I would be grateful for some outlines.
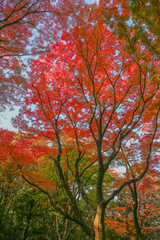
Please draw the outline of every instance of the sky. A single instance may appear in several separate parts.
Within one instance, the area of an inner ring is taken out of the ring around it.
[[[98,4],[99,0],[87,0],[85,1],[89,4],[97,2]]]
[[[12,126],[11,122],[11,118],[16,116],[18,113],[18,109],[20,108],[16,107],[14,111],[9,111],[9,110],[8,108],[5,112],[1,112],[0,115],[0,128],[8,129],[8,130],[12,131],[17,130]]]

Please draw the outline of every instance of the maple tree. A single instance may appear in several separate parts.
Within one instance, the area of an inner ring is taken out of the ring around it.
[[[138,183],[130,184],[122,191],[114,203],[107,208],[107,216],[105,221],[108,227],[114,232],[118,234],[120,232],[123,237],[133,238],[138,239],[146,239],[147,237],[152,236],[158,234],[159,227],[158,227],[159,205],[159,170],[157,167],[158,163],[157,160],[158,160],[157,156],[153,154],[150,163],[150,168],[147,173],[145,177]],[[140,163],[135,162],[135,164],[131,166],[128,162],[128,158],[131,157],[129,152],[127,151],[125,155],[123,151],[122,158],[126,165],[126,176],[128,180],[129,176],[134,177],[141,168]],[[114,185],[118,185],[116,181]],[[157,146],[154,147],[157,148]]]
[[[155,58],[159,59],[160,55],[159,46],[159,40],[160,42],[159,35],[160,29],[159,18],[160,14],[159,3],[157,0],[134,1],[136,0],[127,1],[129,0],[119,1],[105,1],[101,0],[99,5],[102,5],[104,9],[104,16],[107,22],[114,31],[114,33],[119,35],[120,38],[124,40],[124,42],[133,54],[138,54],[136,47],[140,44],[141,48],[145,48],[145,51],[149,51],[153,56]]]
[[[134,27],[137,31],[137,34],[136,34],[147,47],[148,51],[150,51],[154,56],[155,57],[159,59],[160,57],[159,45],[160,37],[159,39],[160,25],[160,6],[158,1],[153,0],[147,1],[140,1],[136,3],[135,1],[128,2],[129,4],[128,8],[131,12],[132,14],[132,18],[135,25]]]
[[[52,207],[62,216],[80,226],[90,239],[102,240],[106,239],[107,213],[106,209],[123,190],[129,185],[132,190],[143,179],[149,168],[153,154],[153,147],[157,153],[156,145],[159,137],[158,127],[159,109],[159,88],[158,81],[153,81],[147,63],[154,65],[155,69],[159,67],[159,62],[141,47],[141,43],[135,44],[136,54],[132,54],[132,48],[127,49],[123,44],[124,40],[116,36],[104,19],[104,8],[95,4],[88,5],[76,0],[75,6],[70,0],[69,4],[74,7],[74,13],[69,18],[70,27],[64,29],[58,43],[53,43],[51,51],[47,54],[31,61],[30,67],[31,71],[28,72],[28,89],[26,93],[25,100],[17,118],[13,120],[14,126],[19,129],[19,137],[10,132],[2,131],[1,144],[1,159],[9,158],[17,167],[18,173],[26,182],[42,192],[48,197]],[[119,178],[113,171],[113,167],[127,166],[136,171]],[[49,178],[45,172],[38,172],[39,164],[44,164],[44,159],[55,165]],[[128,154],[125,162],[124,152]],[[141,55],[145,52],[145,58]],[[137,207],[134,211],[137,215]],[[125,229],[123,223],[121,229]],[[58,201],[61,197],[63,201]],[[137,240],[141,237],[137,235]]]
[[[115,35],[116,35],[121,39],[121,43],[128,53],[134,58],[137,63],[143,59],[150,75],[150,79],[154,82],[159,83],[160,81],[159,70],[160,64],[159,66],[160,54],[159,44],[160,38],[159,39],[160,27],[159,20],[160,12],[160,8],[159,1],[155,0],[135,1],[136,0],[130,1],[126,0],[122,1],[105,1],[101,0],[100,3],[104,10],[103,13],[105,20],[109,25],[113,31]],[[153,63],[153,59],[158,60]]]
[[[82,218],[71,188],[66,179],[62,163],[64,158],[67,158],[68,149],[76,149],[77,155],[75,162],[75,178],[79,188],[79,192],[86,203],[89,205],[90,201],[81,183],[79,168],[81,162],[88,150],[88,139],[92,144],[93,151],[96,156],[98,167],[96,192],[97,190],[97,208],[94,223],[95,239],[105,239],[105,231],[104,218],[106,205],[128,184],[135,183],[142,179],[148,170],[153,141],[157,130],[157,125],[159,109],[151,110],[157,99],[158,91],[157,84],[151,86],[149,76],[144,61],[138,62],[129,55],[121,46],[118,40],[113,34],[104,24],[99,8],[88,6],[88,8],[79,8],[79,14],[73,22],[73,26],[68,32],[64,32],[57,47],[52,50],[47,56],[34,61],[34,66],[30,76],[31,81],[29,85],[29,91],[26,97],[26,103],[21,110],[15,124],[19,129],[24,130],[30,133],[38,134],[49,139],[57,144],[53,154],[49,154],[49,158],[53,160],[57,169],[60,179],[67,194],[72,203],[79,222],[86,232],[91,235],[92,231],[82,224]],[[105,199],[103,192],[103,180],[106,172],[110,167],[112,163],[121,151],[121,147],[126,145],[130,138],[136,139],[140,148],[136,150],[135,155],[141,154],[145,141],[145,158],[141,160],[145,166],[136,177],[125,180]],[[136,131],[140,130],[147,119],[150,130],[146,136],[139,137]],[[63,139],[68,139],[67,146],[63,146]]]

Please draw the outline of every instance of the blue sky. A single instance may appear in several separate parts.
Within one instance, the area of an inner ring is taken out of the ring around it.
[[[97,2],[98,4],[99,0],[86,0],[87,3],[92,3]]]
[[[4,128],[12,131],[13,129],[13,131],[16,130],[12,125],[11,122],[11,118],[16,116],[18,113],[18,109],[20,108],[16,107],[14,111],[9,111],[8,108],[5,112],[1,112],[0,115],[0,128]]]

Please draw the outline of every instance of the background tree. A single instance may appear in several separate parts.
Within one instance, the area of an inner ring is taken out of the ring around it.
[[[158,231],[157,224],[158,224],[157,219],[159,215],[159,211],[158,207],[159,203],[159,178],[158,180],[159,173],[159,169],[157,169],[157,160],[158,160],[157,156],[153,154],[150,163],[150,167],[147,174],[141,181],[135,184],[131,184],[128,186],[120,193],[115,202],[107,208],[108,215],[106,219],[106,223],[110,230],[114,231],[109,233],[110,235],[117,234],[120,232],[123,237],[129,238],[133,237],[136,239],[145,239],[154,235],[156,240],[156,235]],[[130,156],[131,151],[127,152],[122,151],[121,157],[126,165],[127,169],[125,174],[127,179],[129,179],[129,175],[134,176],[140,171],[141,167],[140,163],[136,161],[134,165],[130,166],[127,159],[134,156]],[[157,148],[159,143],[155,143],[155,148]],[[117,184],[117,181],[114,182],[114,188]],[[147,229],[147,224],[150,226]],[[150,205],[152,200],[152,206]],[[152,224],[150,218],[152,218]],[[132,145],[129,146],[132,148]]]
[[[136,0],[130,1],[106,1],[102,1],[98,4],[104,8],[103,15],[107,24],[109,24],[115,35],[117,35],[121,40],[121,44],[134,60],[139,64],[143,58],[143,63],[147,69],[153,84],[159,84],[160,80],[159,72],[160,64],[159,66],[160,55],[160,51],[159,46],[160,40],[159,36],[160,30],[159,18],[160,10],[159,1],[155,0],[135,1]],[[154,63],[153,63],[152,59],[155,59]],[[159,105],[159,100],[157,104]]]
[[[12,200],[12,193],[7,190],[8,198],[4,197],[3,201],[5,205],[10,206],[10,210],[6,215],[7,208],[3,207],[3,215],[7,217],[9,213],[8,221],[4,218],[1,234],[14,237],[18,235],[20,238],[30,236],[37,239],[40,238],[44,239],[44,235],[50,238],[61,239],[74,239],[86,237],[84,232],[80,230],[77,221],[77,216],[75,218],[72,204],[68,196],[65,192],[58,175],[53,162],[45,156],[46,150],[51,151],[47,147],[48,142],[45,143],[44,139],[35,138],[29,143],[30,136],[25,136],[6,131],[1,131],[2,140],[0,145],[1,153],[0,160],[6,170],[7,167],[6,160],[11,168],[11,172],[8,174],[10,178],[15,178],[15,182],[19,184],[20,189],[16,191],[13,187],[14,181],[12,182],[12,186],[14,198]],[[85,219],[88,213],[88,209],[83,201],[80,197],[72,170],[74,162],[70,162],[70,166],[67,172],[67,162],[63,161],[63,166],[68,183],[73,190],[74,197],[77,199],[80,209],[85,212]],[[93,197],[94,189],[89,189],[89,186],[94,186],[94,182],[87,186],[91,194],[92,191],[92,199]],[[90,163],[90,156],[84,163],[84,165]],[[91,178],[89,172],[86,176],[86,181]],[[89,215],[85,221],[87,222],[92,218]],[[4,179],[2,181],[2,185],[7,185]],[[74,152],[72,155],[74,161],[76,156]],[[2,175],[5,180],[5,175],[2,171]],[[16,169],[16,175],[14,175],[14,169]],[[43,210],[41,215],[41,209],[43,205]],[[27,184],[24,185],[24,179]],[[38,188],[38,192],[34,190]],[[40,189],[42,193],[38,193]],[[21,228],[17,227],[21,224]],[[11,204],[8,203],[11,199]],[[38,149],[38,156],[36,153]],[[51,150],[53,155],[53,149]],[[22,226],[22,220],[24,224]],[[11,228],[10,225],[14,225]],[[28,183],[30,187],[28,188]]]
[[[133,0],[129,1],[127,0],[110,2],[112,1],[105,1],[101,0],[99,5],[103,6],[104,10],[104,15],[108,24],[114,29],[114,33],[119,35],[120,38],[124,40],[125,43],[132,52],[132,54],[136,54],[136,50],[135,46],[140,43],[142,48],[146,47],[144,51],[149,51],[155,58],[159,59],[160,55],[159,48],[159,41],[160,41],[159,37],[160,27],[159,20],[160,8],[158,0],[151,0],[139,1]]]

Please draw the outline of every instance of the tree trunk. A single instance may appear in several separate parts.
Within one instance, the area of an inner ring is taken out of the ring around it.
[[[138,214],[137,210],[138,212],[138,202],[137,191],[137,187],[135,182],[133,185],[134,189],[133,190],[133,198],[134,202],[133,207],[133,214],[135,227],[137,236],[136,235],[136,240],[141,240],[142,236],[141,233],[141,229],[139,223]]]
[[[132,195],[133,201],[133,211],[134,223],[136,231],[136,240],[141,240],[142,238],[141,229],[139,224],[138,213],[138,203],[137,188],[135,181],[133,184],[133,189],[132,186],[130,184],[128,185],[130,189]]]
[[[104,210],[103,206],[99,204],[97,207],[97,209],[94,221],[94,226],[95,236],[95,240],[101,240],[105,239],[105,235],[104,222],[103,224],[104,218]]]

